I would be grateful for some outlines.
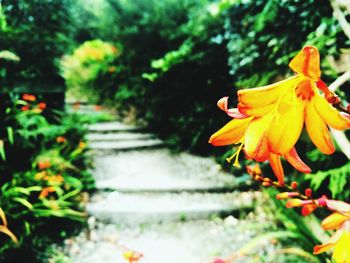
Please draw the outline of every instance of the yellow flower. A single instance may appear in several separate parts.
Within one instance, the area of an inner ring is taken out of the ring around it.
[[[339,228],[327,243],[320,245],[314,246],[314,254],[319,254],[327,251],[334,248],[333,256],[333,260],[337,263],[349,263],[350,261],[350,213],[342,214],[335,212],[328,217],[322,222],[322,226],[326,229],[330,229]]]
[[[284,175],[280,157],[282,156],[297,169],[304,173],[308,173],[312,170],[301,161],[294,148],[295,144],[299,138],[304,125],[312,141],[319,150],[328,155],[335,151],[331,138],[328,126],[340,130],[350,128],[350,119],[340,114],[319,92],[319,88],[328,98],[331,93],[321,79],[319,55],[317,48],[310,46],[305,46],[288,65],[297,75],[287,79],[268,86],[238,91],[238,112],[242,115],[239,119],[235,118],[211,136],[209,142],[215,146],[234,144],[244,144],[244,150],[248,158],[261,162],[269,160],[272,168],[280,183],[284,183]],[[234,115],[232,109],[228,110],[222,104],[218,106],[225,110],[230,116]]]

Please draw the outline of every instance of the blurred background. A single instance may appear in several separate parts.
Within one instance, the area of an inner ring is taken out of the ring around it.
[[[276,191],[268,188],[262,189],[262,197],[257,192],[259,186],[249,180],[245,167],[250,161],[241,160],[241,168],[235,168],[224,160],[233,153],[231,147],[215,148],[208,144],[208,137],[231,119],[216,107],[217,100],[224,96],[230,96],[229,102],[232,107],[237,103],[236,90],[266,85],[292,75],[287,63],[306,45],[314,45],[320,50],[322,78],[328,85],[350,68],[350,39],[339,20],[346,24],[349,17],[350,1],[310,0],[66,0],[0,0],[0,65],[1,129],[0,206],[4,212],[0,237],[0,262],[89,262],[86,255],[74,257],[77,249],[91,251],[91,247],[78,246],[74,251],[72,243],[89,243],[91,238],[76,240],[69,237],[95,227],[96,215],[88,222],[84,206],[98,189],[98,182],[93,165],[106,170],[104,161],[93,156],[106,154],[106,146],[97,145],[91,154],[87,141],[99,140],[109,144],[115,140],[98,137],[97,132],[112,133],[115,126],[106,129],[106,122],[124,124],[128,132],[133,127],[142,127],[165,147],[169,158],[181,163],[177,158],[182,154],[188,154],[187,158],[204,158],[187,165],[207,167],[201,173],[214,167],[236,185],[207,192],[224,195],[239,192],[233,199],[253,200],[250,210],[227,211],[212,222],[220,236],[209,236],[198,242],[200,248],[206,239],[213,239],[207,250],[219,239],[225,249],[217,249],[190,259],[171,259],[159,252],[162,258],[157,261],[147,261],[147,248],[143,251],[144,259],[130,256],[131,251],[142,250],[143,246],[130,241],[133,247],[113,241],[124,256],[114,261],[108,257],[105,262],[239,262],[331,262],[326,255],[312,256],[312,248],[328,235],[320,229],[318,219],[314,216],[303,218],[298,211],[285,209],[284,204],[274,198]],[[323,156],[303,133],[297,147],[302,158],[312,169],[312,175],[300,175],[285,163],[287,182],[297,181],[301,188],[312,187],[316,196],[323,194],[349,202],[350,191],[348,176],[350,169],[348,159],[339,148],[333,156]],[[241,221],[250,223],[242,232],[250,234],[239,242],[233,238]],[[336,92],[343,99],[350,98],[349,81],[345,82]],[[138,228],[134,225],[118,229],[118,236],[132,235],[122,231]],[[205,231],[192,228],[180,230],[194,236]],[[130,155],[134,160],[140,172],[144,163]],[[273,175],[268,165],[262,165],[266,175]],[[154,166],[162,162],[163,153],[159,153],[161,157],[153,162]],[[92,123],[101,122],[103,127],[91,128]],[[106,200],[110,192],[97,195]],[[193,174],[200,172],[182,166]],[[209,177],[215,182],[215,171]],[[323,210],[315,212],[323,216]]]

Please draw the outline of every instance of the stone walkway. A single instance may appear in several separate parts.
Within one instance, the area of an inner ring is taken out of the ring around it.
[[[66,240],[63,252],[75,263],[106,263],[127,262],[122,255],[130,250],[144,254],[139,263],[191,263],[208,262],[217,256],[227,257],[241,247],[264,226],[257,227],[256,213],[252,213],[253,202],[262,196],[257,192],[239,192],[235,177],[221,170],[213,159],[195,156],[187,153],[174,154],[164,146],[163,142],[139,127],[126,125],[118,122],[91,124],[88,137],[94,158],[95,167],[94,174],[96,180],[97,192],[91,196],[87,206],[89,229],[72,239]]]

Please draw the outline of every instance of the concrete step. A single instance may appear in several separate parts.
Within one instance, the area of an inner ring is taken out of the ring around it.
[[[132,132],[141,131],[145,129],[142,127],[131,125],[129,125],[116,121],[112,122],[102,122],[90,125],[89,128],[88,128],[91,133],[97,133],[95,132],[102,133],[123,132]]]
[[[159,147],[164,146],[164,142],[158,139],[149,139],[145,140],[137,140],[115,141],[93,141],[89,143],[89,148],[93,150],[108,151],[128,151],[138,149],[138,150],[143,149]]]
[[[152,222],[167,222],[194,219],[206,219],[215,215],[223,215],[236,214],[252,208],[252,198],[251,193],[244,193],[247,195],[243,197],[242,193],[224,193],[226,194],[202,193],[191,194],[186,192],[180,193],[168,193],[160,194],[158,193],[126,194],[115,192],[99,194],[94,197],[91,202],[87,204],[87,212],[91,215],[105,222],[131,225],[135,225]]]
[[[127,141],[134,140],[138,141],[139,140],[144,140],[153,139],[156,137],[152,134],[144,133],[132,133],[121,132],[117,133],[93,133],[87,134],[87,138],[90,142],[111,141]]]
[[[95,170],[93,171],[96,181],[96,185],[99,190],[104,190],[109,189],[128,192],[151,191],[160,192],[169,191],[173,192],[190,191],[220,191],[237,188],[238,184],[237,179],[232,175],[222,170],[213,158],[195,156],[188,153],[183,153],[173,154],[169,149],[148,149],[150,150],[120,152],[109,155],[94,155]]]

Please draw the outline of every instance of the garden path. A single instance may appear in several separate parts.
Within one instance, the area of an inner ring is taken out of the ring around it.
[[[258,192],[239,192],[236,178],[221,170],[220,166],[211,158],[199,157],[185,152],[173,154],[160,140],[140,127],[127,125],[115,121],[95,124],[89,127],[88,139],[95,163],[94,174],[97,190],[90,198],[87,206],[89,228],[76,237],[66,240],[63,250],[73,263],[82,263],[137,262],[124,260],[124,257],[131,251],[142,253],[143,257],[138,262],[143,263],[194,263],[205,262],[217,256],[228,256],[239,248],[256,234],[255,223],[261,220],[252,210],[254,200],[261,197]],[[236,219],[245,217],[245,220]]]

